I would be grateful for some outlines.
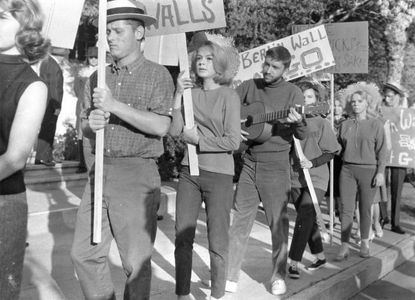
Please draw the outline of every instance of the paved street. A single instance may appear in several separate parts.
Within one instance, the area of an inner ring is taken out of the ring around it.
[[[51,299],[56,300],[64,299],[75,300],[82,299],[79,284],[75,277],[69,254],[72,241],[76,210],[83,187],[67,188],[63,187],[51,190],[29,190],[29,245],[26,255],[21,300]],[[314,272],[307,271],[301,264],[301,278],[297,280],[287,279],[288,293],[282,298],[299,299],[347,299],[371,282],[383,277],[401,263],[414,257],[415,251],[415,223],[403,219],[403,225],[409,232],[403,236],[385,230],[384,238],[373,242],[371,247],[372,257],[365,259],[358,257],[358,245],[354,246],[350,257],[347,261],[339,263],[333,261],[339,242],[339,227],[335,228],[333,245],[325,244],[325,251],[329,262],[326,267]],[[269,278],[271,270],[270,262],[271,248],[270,235],[263,212],[259,210],[250,239],[237,294],[226,294],[227,299],[243,300],[258,299],[276,299],[270,293]],[[173,205],[169,204],[168,212],[159,224],[153,259],[152,299],[159,300],[175,299],[174,288],[174,215],[171,211]],[[209,262],[207,245],[205,215],[201,209],[194,249],[194,271],[192,275],[192,292],[197,299],[206,299],[211,291],[199,281],[209,277]],[[112,246],[110,259],[113,279],[118,298],[122,300],[124,276],[116,248]],[[412,259],[409,265],[403,265],[405,275],[414,280],[414,263]],[[290,205],[290,237],[292,233],[295,212]],[[413,186],[405,185],[405,197],[413,197]],[[306,251],[302,264],[309,264],[314,258]],[[403,287],[401,291],[404,296],[408,295],[409,287]],[[355,298],[359,299],[374,299],[372,298]],[[387,281],[389,276],[381,281]],[[402,277],[390,277],[399,279]]]

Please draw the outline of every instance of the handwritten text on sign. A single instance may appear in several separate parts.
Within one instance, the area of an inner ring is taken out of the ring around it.
[[[244,52],[240,54],[241,64],[237,75],[235,79],[236,83],[253,78],[262,77],[261,71],[266,51],[271,48],[277,46],[283,46],[288,49],[292,56],[291,65],[289,70],[285,75],[286,80],[290,80],[307,75],[313,72],[327,68],[335,64],[324,26],[323,25],[284,38],[264,45]]]
[[[223,0],[144,0],[143,2],[149,15],[154,17],[158,20],[155,24],[148,27],[147,36],[174,34],[195,31],[206,30],[215,28],[226,27],[225,15],[224,11]]]
[[[325,71],[332,73],[368,73],[368,54],[369,50],[368,37],[368,22],[363,21],[363,22],[329,23],[324,25],[326,29],[328,37],[335,60],[336,66]],[[293,33],[302,31],[311,28],[316,25],[293,25]]]
[[[389,108],[384,108],[383,111],[385,118],[391,122],[391,134],[392,150],[387,165],[410,168],[415,168],[415,109],[409,109],[397,108],[393,109]]]

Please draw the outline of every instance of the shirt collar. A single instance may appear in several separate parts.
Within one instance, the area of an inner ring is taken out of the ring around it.
[[[145,59],[146,58],[142,55],[129,64],[123,66],[119,66],[116,62],[113,62],[110,66],[112,74],[113,73],[114,73],[118,74],[121,70],[125,70],[129,72],[131,72],[137,69],[144,63]]]

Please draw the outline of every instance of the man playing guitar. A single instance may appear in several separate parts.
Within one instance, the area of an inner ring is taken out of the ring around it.
[[[253,102],[260,101],[275,111],[288,110],[287,118],[268,123],[271,128],[270,138],[262,142],[252,141],[245,153],[242,171],[238,183],[232,214],[232,222],[229,234],[230,240],[228,273],[226,291],[235,292],[242,262],[250,234],[256,215],[259,202],[262,201],[268,224],[271,230],[272,238],[272,263],[271,290],[274,295],[280,295],[285,293],[287,289],[285,284],[287,257],[288,231],[289,227],[287,211],[287,205],[291,187],[290,182],[290,173],[289,156],[293,135],[300,139],[304,139],[307,135],[309,130],[302,116],[293,107],[297,105],[304,105],[304,96],[300,89],[283,78],[283,74],[288,70],[291,62],[291,55],[287,49],[281,46],[277,46],[268,50],[262,67],[263,78],[249,80],[244,82],[236,89],[243,105],[248,105]]]

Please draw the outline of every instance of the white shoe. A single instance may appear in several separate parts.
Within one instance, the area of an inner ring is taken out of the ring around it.
[[[287,289],[285,282],[283,279],[278,279],[273,282],[272,281],[272,286],[271,288],[272,294],[278,296],[278,295],[282,295],[286,293]]]
[[[225,286],[225,290],[226,292],[235,293],[237,290],[237,282],[235,282],[227,280]],[[211,287],[211,281],[209,280],[202,280],[201,283],[208,287]]]

